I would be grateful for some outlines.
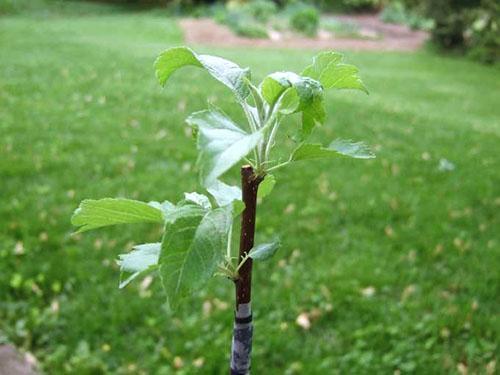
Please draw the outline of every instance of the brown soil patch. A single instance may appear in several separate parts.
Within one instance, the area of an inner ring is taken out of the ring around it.
[[[387,24],[381,22],[376,15],[361,15],[357,16],[334,16],[338,20],[357,24],[363,34],[375,34],[380,36],[376,39],[356,39],[332,36],[331,34],[320,32],[317,38],[308,38],[299,36],[295,34],[282,34],[279,39],[254,39],[242,37],[234,34],[228,27],[218,24],[211,19],[182,19],[180,23],[187,43],[227,47],[241,47],[288,48],[330,49],[351,50],[402,51],[415,51],[423,45],[428,36],[427,32],[410,30],[406,26]]]

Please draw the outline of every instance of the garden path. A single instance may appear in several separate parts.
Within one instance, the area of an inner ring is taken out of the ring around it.
[[[228,27],[218,24],[214,20],[206,18],[195,19],[187,18],[181,20],[180,25],[184,33],[187,44],[238,47],[293,48],[355,50],[398,51],[416,51],[424,44],[428,37],[427,32],[411,30],[407,27],[402,25],[388,24],[381,22],[377,15],[335,15],[330,17],[342,22],[354,23],[358,25],[360,37],[354,38],[344,37],[338,37],[321,30],[316,38],[309,38],[290,33],[277,34],[271,33],[270,39],[255,39],[243,37],[234,34]]]

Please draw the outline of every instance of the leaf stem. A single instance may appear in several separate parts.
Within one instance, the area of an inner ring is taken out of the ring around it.
[[[236,276],[236,273],[225,267],[219,265],[217,274],[230,278],[232,280],[234,280]]]
[[[266,121],[266,126],[270,126],[272,123],[272,129],[268,139],[264,141],[264,150],[260,150],[261,152],[261,157],[263,164],[267,161],[270,155],[271,148],[273,147],[274,140],[280,125],[279,110],[282,101],[285,94],[288,90],[285,90],[278,98],[272,106],[270,107]]]
[[[264,122],[266,113],[264,108],[265,102],[258,88],[252,84],[252,82],[246,78],[245,78],[248,86],[249,86],[255,105],[257,112],[259,116],[258,121],[259,119],[260,125]]]
[[[286,161],[276,165],[266,170],[266,172],[269,172],[274,171],[287,165],[293,161],[290,159]]]
[[[276,121],[272,129],[268,140],[266,144],[265,153],[263,158],[264,162],[268,160],[270,155],[271,148],[273,147],[274,141],[275,138],[280,125],[280,121]]]
[[[231,255],[232,239],[232,235],[233,223],[231,223],[229,229],[226,253],[226,260],[229,262],[231,262]]]
[[[251,132],[255,132],[257,130],[257,126],[253,117],[249,110],[249,105],[244,101],[239,101],[240,105],[241,105],[244,112],[251,131]]]
[[[251,132],[254,133],[257,131],[257,124],[255,124],[255,120],[249,110],[248,105],[245,101],[239,101],[239,102],[242,107],[248,122]],[[259,145],[257,150],[254,149],[253,151],[256,164],[257,167],[260,166],[260,151],[261,145]]]
[[[238,265],[235,270],[236,276],[238,273],[238,272],[243,265],[247,260],[249,258],[250,258],[249,252],[244,254],[246,255],[243,257]]]

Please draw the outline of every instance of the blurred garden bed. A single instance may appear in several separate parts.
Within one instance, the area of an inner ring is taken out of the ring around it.
[[[248,46],[278,48],[302,48],[321,49],[325,48],[359,50],[412,51],[419,49],[428,38],[428,33],[420,30],[412,30],[407,26],[395,24],[388,24],[381,21],[377,15],[339,15],[333,16],[325,15],[322,19],[321,26],[315,36],[306,36],[287,29],[277,30],[272,28],[266,29],[267,37],[253,38],[236,34],[227,26],[208,18],[185,18],[180,21],[180,25],[184,33],[185,39],[188,44],[196,44],[222,46]]]

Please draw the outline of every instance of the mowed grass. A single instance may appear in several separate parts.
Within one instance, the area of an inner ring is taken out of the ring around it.
[[[494,373],[498,365],[500,237],[500,107],[498,103],[500,80],[499,69],[424,53],[347,53],[347,60],[358,65],[371,94],[336,92],[328,93],[328,121],[313,137],[324,144],[337,137],[364,140],[376,148],[378,159],[367,161],[342,159],[298,164],[277,173],[276,189],[258,208],[257,241],[280,234],[284,246],[270,262],[255,265],[254,304],[255,329],[253,367],[254,374],[390,374],[394,372],[423,374],[462,373]],[[195,142],[183,122],[189,113],[206,107],[207,98],[237,119],[243,118],[226,89],[195,68],[176,75],[163,92],[154,79],[152,64],[157,53],[168,47],[184,43],[175,20],[151,13],[107,13],[103,15],[0,17],[0,342],[10,342],[35,355],[46,373],[217,374],[227,372],[232,323],[233,285],[219,277],[173,312],[166,308],[158,280],[119,291],[116,256],[134,244],[159,240],[160,228],[146,225],[111,228],[73,237],[69,218],[81,199],[120,196],[144,200],[179,200],[184,191],[201,191],[195,171]],[[251,68],[258,80],[271,71],[286,69],[299,72],[310,61],[315,51],[197,48],[202,51],[221,55]],[[311,322],[308,330],[295,323],[300,314]],[[279,151],[283,154],[293,146],[284,135]],[[284,132],[292,135],[298,123],[291,121]],[[228,174],[226,181],[237,182],[237,169]]]

